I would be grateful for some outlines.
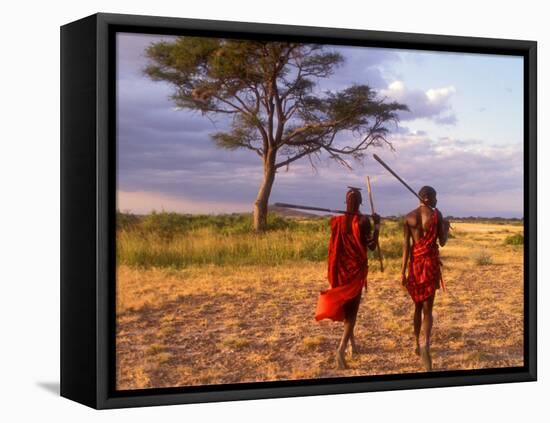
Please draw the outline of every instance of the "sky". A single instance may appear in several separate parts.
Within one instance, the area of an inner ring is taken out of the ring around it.
[[[402,215],[417,206],[418,201],[371,157],[375,152],[416,190],[425,185],[432,185],[438,192],[438,207],[446,216],[523,217],[523,57],[326,45],[327,50],[341,52],[345,63],[330,77],[319,81],[319,90],[340,90],[354,83],[370,85],[381,97],[407,104],[410,111],[400,112],[398,125],[392,125],[390,137],[394,151],[386,147],[375,148],[361,161],[351,161],[352,171],[324,157],[314,170],[307,159],[301,159],[278,171],[269,203],[282,202],[343,209],[347,186],[366,187],[365,177],[370,175],[376,211],[383,215]],[[208,119],[195,112],[177,109],[170,98],[174,88],[167,83],[150,80],[142,71],[148,62],[143,50],[150,44],[171,37],[140,34],[118,33],[117,41],[117,209],[138,214],[164,210],[185,213],[219,213],[250,212],[263,176],[261,159],[251,150],[226,150],[217,148],[209,135],[227,128],[227,122],[220,118]],[[361,206],[367,213],[368,201]]]

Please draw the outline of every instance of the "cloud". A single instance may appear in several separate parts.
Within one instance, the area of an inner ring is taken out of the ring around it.
[[[344,63],[330,79],[322,81],[322,89],[342,89],[348,87],[351,83],[362,84],[366,84],[375,89],[382,89],[388,85],[387,76],[392,74],[391,66],[401,60],[399,55],[396,50],[381,48],[359,47],[341,47],[327,46],[327,50],[335,50],[341,53],[344,57]]]
[[[117,33],[116,41],[117,45],[117,68],[119,77],[126,77],[130,75],[140,75],[142,66],[145,62],[145,48],[154,42],[158,42],[162,40],[171,41],[177,37],[166,35],[143,34],[131,33]]]
[[[439,206],[445,214],[457,216],[523,217],[523,152],[521,146],[492,146],[475,139],[457,139],[450,137],[431,139],[424,130],[413,133],[395,135],[391,138],[396,151],[381,149],[371,151],[382,157],[415,191],[426,185],[432,185],[438,192]],[[346,185],[365,187],[365,176],[369,174],[372,182],[376,207],[383,215],[396,215],[403,214],[416,207],[418,202],[413,195],[369,155],[364,161],[354,164],[354,171],[348,171],[334,164],[325,164],[315,175],[306,163],[300,163],[285,174],[278,174],[273,197],[274,201],[306,203],[328,207],[343,207]],[[362,207],[369,207],[366,202]]]
[[[381,96],[406,104],[411,111],[401,113],[399,118],[403,121],[418,119],[423,118],[430,119],[439,124],[448,125],[452,125],[456,124],[457,120],[456,116],[451,106],[450,99],[456,92],[455,86],[450,86],[430,89],[426,91],[418,89],[410,89],[401,81],[397,80],[392,82],[384,89],[380,91]]]
[[[457,139],[450,137],[431,139],[426,135],[412,134],[397,134],[391,138],[396,150],[392,153],[379,153],[389,165],[414,188],[418,189],[424,185],[432,185],[438,191],[439,205],[446,213],[458,216],[523,216],[523,153],[521,145],[488,145],[481,140],[471,139]],[[405,201],[413,206],[416,202],[394,178],[383,170],[378,168],[376,175],[379,189],[385,191],[386,203],[390,208],[399,207],[398,201]],[[393,186],[398,187],[399,194],[394,190]]]
[[[396,135],[392,140],[396,149],[393,153],[386,149],[374,150],[402,177],[416,190],[426,184],[434,186],[438,192],[439,206],[444,213],[456,216],[488,216],[523,217],[523,154],[520,147],[488,146],[479,141],[448,138],[432,139],[419,130],[405,135]],[[132,187],[146,187],[133,193],[123,184],[119,185],[119,209],[144,213],[154,209],[190,213],[213,213],[250,211],[261,180],[261,167],[258,163],[254,165],[236,164],[220,161],[196,168],[177,171],[150,170],[136,172]],[[344,208],[346,186],[365,186],[365,175],[371,176],[376,208],[384,215],[401,215],[416,207],[417,201],[400,183],[369,156],[363,161],[354,163],[354,169],[350,171],[332,162],[322,161],[315,171],[305,160],[297,162],[287,170],[278,172],[269,202],[285,202],[333,208]]]
[[[169,99],[172,89],[166,84],[150,81],[138,70],[144,65],[143,48],[155,37],[145,36],[126,44],[118,67],[117,142],[118,151],[117,182],[120,209],[143,213],[156,209],[193,213],[212,213],[250,211],[262,179],[262,165],[256,154],[246,150],[227,151],[215,147],[208,134],[227,128],[227,121],[220,117],[213,122],[196,113],[174,110],[174,105]],[[383,148],[373,151],[383,157],[416,189],[427,184],[436,186],[443,211],[452,215],[523,216],[523,153],[521,147],[492,147],[482,140],[447,137],[434,139],[421,129],[411,132],[406,126],[398,128],[392,137],[395,153]],[[371,175],[377,209],[384,215],[404,213],[416,206],[416,200],[369,156],[361,162],[352,162],[354,170],[350,171],[332,162],[322,161],[314,171],[305,158],[293,163],[287,173],[283,168],[277,175],[270,201],[308,204],[334,208],[343,208],[346,185],[364,186],[366,174]],[[412,111],[403,115],[402,120],[426,118],[442,124],[457,122],[450,102],[456,90],[452,86],[436,88],[425,91],[408,88],[400,80],[389,84],[383,78],[387,66],[399,59],[395,52],[372,49],[349,48],[345,55],[351,59],[333,78],[334,87],[354,81],[364,81],[371,74],[374,87],[378,83],[388,97],[408,104]]]

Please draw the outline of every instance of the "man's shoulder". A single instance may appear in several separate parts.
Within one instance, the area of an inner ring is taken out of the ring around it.
[[[419,208],[414,208],[416,209],[412,210],[405,215],[404,217],[404,221],[410,224],[416,222],[419,214]]]

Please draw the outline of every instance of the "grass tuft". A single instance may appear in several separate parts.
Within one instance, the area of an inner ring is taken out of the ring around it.
[[[311,351],[316,350],[320,347],[325,340],[326,339],[322,336],[306,336],[302,341],[304,349],[308,350],[306,351]]]
[[[473,261],[476,265],[481,266],[489,265],[493,264],[493,259],[492,257],[487,250],[483,249],[484,250],[479,250],[474,253],[473,252],[472,259]]]
[[[241,337],[235,336],[229,336],[222,341],[222,345],[228,348],[235,350],[240,350],[246,348],[250,345],[250,342],[246,339]]]
[[[163,345],[159,344],[151,344],[148,349],[150,353],[154,355],[162,353],[165,349],[165,348]]]

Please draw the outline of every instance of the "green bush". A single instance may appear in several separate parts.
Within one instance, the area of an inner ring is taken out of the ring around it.
[[[328,240],[322,239],[310,239],[305,241],[303,246],[299,253],[299,258],[309,261],[323,261],[327,259],[328,249]]]
[[[507,245],[524,245],[524,235],[520,233],[512,235],[511,235],[505,238],[504,244]]]
[[[403,242],[401,238],[391,237],[393,238],[381,238],[379,241],[382,251],[384,258],[397,258],[402,257],[403,251]]]
[[[116,216],[116,225],[117,229],[126,230],[134,228],[138,225],[140,221],[139,217],[133,214],[128,213],[124,213],[117,211]]]
[[[142,233],[148,233],[155,234],[164,239],[173,239],[174,236],[205,228],[211,229],[215,232],[226,235],[243,234],[252,232],[253,228],[252,214],[207,215],[189,215],[170,212],[154,212],[143,216],[137,216],[132,214],[117,212],[117,228],[120,230],[135,230]],[[275,214],[269,213],[267,219],[267,231],[290,229],[298,229],[299,224],[294,220],[285,218]],[[317,222],[313,225],[320,225]]]
[[[382,222],[381,233],[384,237],[402,236],[403,232],[403,218],[399,218],[395,221],[385,220]]]

